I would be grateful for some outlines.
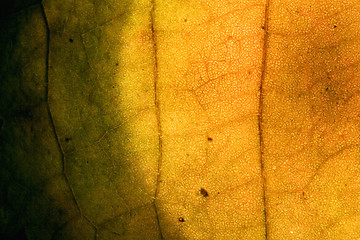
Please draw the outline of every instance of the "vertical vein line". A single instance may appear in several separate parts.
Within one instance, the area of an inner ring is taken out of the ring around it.
[[[70,183],[65,172],[65,158],[63,149],[60,143],[56,128],[55,127],[54,121],[49,102],[49,69],[50,39],[50,31],[48,22],[43,4],[41,3],[40,5],[46,28],[46,69],[45,73],[46,83],[46,93],[47,109],[49,116],[53,132],[55,136],[59,151],[61,155],[62,163],[62,171],[68,186],[69,186],[72,194],[73,199],[79,212],[81,213],[81,211],[78,204],[73,191],[70,185]]]
[[[45,75],[46,87],[45,98],[47,102],[47,111],[49,116],[52,129],[53,132],[56,140],[56,143],[60,153],[62,161],[62,173],[69,188],[71,193],[72,198],[80,215],[86,219],[92,226],[92,227],[96,228],[94,224],[94,223],[83,214],[75,195],[74,191],[71,185],[67,175],[65,171],[65,154],[60,142],[54,122],[53,115],[51,111],[50,103],[49,98],[49,73],[50,51],[50,30],[48,21],[46,15],[43,3],[41,1],[40,6],[42,15],[44,20],[46,31],[46,66]]]
[[[269,14],[269,10],[270,0],[266,0],[265,9],[264,32],[263,52],[262,59],[262,65],[260,85],[260,89],[259,110],[258,121],[260,148],[260,158],[261,172],[263,188],[263,201],[264,209],[265,231],[265,238],[267,239],[269,234],[268,233],[268,227],[267,210],[266,187],[266,181],[263,155],[264,151],[263,132],[263,109],[264,93],[263,89],[266,69],[267,60],[268,40],[268,36]]]
[[[157,38],[155,27],[155,0],[152,0],[151,5],[152,3],[151,16],[151,28],[153,44],[154,62],[154,67],[153,71],[154,77],[154,100],[156,115],[158,135],[159,152],[158,159],[157,173],[156,186],[154,200],[155,211],[157,224],[158,224],[159,230],[160,239],[163,239],[162,231],[160,223],[158,211],[157,200],[159,192],[160,177],[161,173],[162,159],[162,129],[160,119],[159,93],[158,80],[158,63],[157,56],[158,52],[157,45]]]

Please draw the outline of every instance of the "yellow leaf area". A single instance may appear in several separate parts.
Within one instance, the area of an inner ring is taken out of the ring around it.
[[[360,233],[359,200],[359,96],[359,32],[360,6],[354,1],[241,1],[162,2],[155,2],[155,28],[157,52],[158,88],[162,146],[162,158],[158,188],[157,202],[161,229],[165,238],[174,239],[178,237],[186,239],[357,239]]]
[[[259,101],[264,29],[263,30],[265,4],[257,1],[241,1],[227,2],[219,1],[197,2],[161,2],[155,3],[154,23],[156,36],[159,108],[161,130],[162,150],[158,193],[156,201],[158,209],[161,229],[165,239],[262,239],[265,235],[263,191],[259,134]]]

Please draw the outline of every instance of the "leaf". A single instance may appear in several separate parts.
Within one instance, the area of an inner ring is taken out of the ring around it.
[[[263,83],[263,110],[264,162],[266,181],[266,192],[269,209],[267,216],[269,224],[269,235],[281,239],[354,239],[358,237],[359,216],[359,161],[359,83],[358,71],[359,55],[359,29],[357,25],[359,6],[355,1],[341,1],[337,2],[323,1],[301,2],[285,6],[279,1],[273,1],[271,5],[273,10],[269,18],[269,31],[267,48],[275,51],[268,51],[265,77]]]
[[[359,127],[358,34],[359,4],[355,1],[229,1],[56,1],[3,3],[7,10],[1,22],[0,111],[1,192],[0,205],[1,238],[24,235],[29,239],[321,239],[356,239],[359,234]]]

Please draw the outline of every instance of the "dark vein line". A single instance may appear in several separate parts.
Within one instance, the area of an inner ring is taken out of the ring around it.
[[[159,231],[160,239],[163,239],[162,229],[161,228],[158,211],[157,200],[159,192],[159,187],[161,170],[162,162],[162,131],[160,119],[160,112],[158,88],[158,73],[157,50],[157,43],[155,27],[155,0],[152,0],[151,19],[151,27],[153,44],[154,58],[154,101],[156,112],[157,123],[158,135],[159,153],[158,162],[157,174],[154,204],[154,208],[156,216],[156,220],[159,228]]]
[[[75,204],[77,209],[82,217],[85,219],[96,229],[96,226],[83,214],[81,210],[70,183],[65,171],[65,156],[64,151],[61,145],[57,132],[54,122],[53,115],[51,111],[50,103],[49,98],[49,68],[50,46],[50,30],[48,21],[46,15],[43,3],[41,3],[40,6],[42,15],[44,20],[46,31],[46,64],[45,77],[46,85],[45,98],[47,102],[47,111],[50,119],[52,130],[56,140],[57,146],[61,155],[62,163],[62,173],[69,188],[72,196],[72,198]]]
[[[268,39],[269,12],[269,10],[270,0],[266,0],[265,11],[264,34],[263,50],[262,63],[262,70],[260,84],[260,88],[259,111],[258,119],[259,127],[258,125],[259,130],[260,152],[260,158],[261,172],[263,184],[263,200],[264,210],[263,215],[264,213],[265,227],[265,237],[267,240],[268,236],[267,209],[266,188],[266,179],[265,174],[263,154],[264,150],[263,133],[263,105],[264,91],[263,93],[264,88],[263,88],[265,76],[267,59]]]
[[[53,114],[52,114],[49,102],[50,102],[49,97],[49,64],[50,44],[50,31],[48,22],[43,4],[41,2],[40,7],[41,5],[41,11],[44,19],[46,30],[46,69],[45,73],[46,85],[46,96],[45,96],[47,103],[47,109],[51,123],[52,129],[55,136],[57,145],[62,159],[62,168],[63,174],[68,185],[70,186],[70,184],[65,172],[65,159],[64,152],[60,143],[58,135],[55,126],[53,118]],[[71,187],[70,187],[73,197],[74,200],[79,211],[80,212],[81,212],[74,195]]]

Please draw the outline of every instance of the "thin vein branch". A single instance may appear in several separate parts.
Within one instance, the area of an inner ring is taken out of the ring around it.
[[[258,125],[259,130],[260,152],[260,158],[261,172],[263,184],[263,200],[264,210],[265,230],[265,237],[267,240],[268,236],[267,210],[266,187],[266,181],[264,165],[263,153],[264,153],[263,130],[263,105],[264,91],[263,93],[264,87],[264,82],[266,70],[267,56],[268,43],[269,11],[270,0],[266,0],[265,11],[264,34],[263,50],[262,63],[262,70],[260,84],[260,88],[259,111],[258,119],[259,127]]]
[[[155,25],[155,0],[152,0],[151,19],[151,27],[153,44],[154,60],[154,101],[156,111],[156,115],[158,132],[158,141],[159,147],[158,164],[157,173],[156,186],[154,200],[154,208],[156,216],[157,223],[158,223],[160,239],[163,239],[162,229],[161,228],[158,211],[157,200],[159,192],[160,177],[161,173],[162,159],[162,131],[160,119],[159,93],[158,84],[158,76],[157,47],[157,43]]]

